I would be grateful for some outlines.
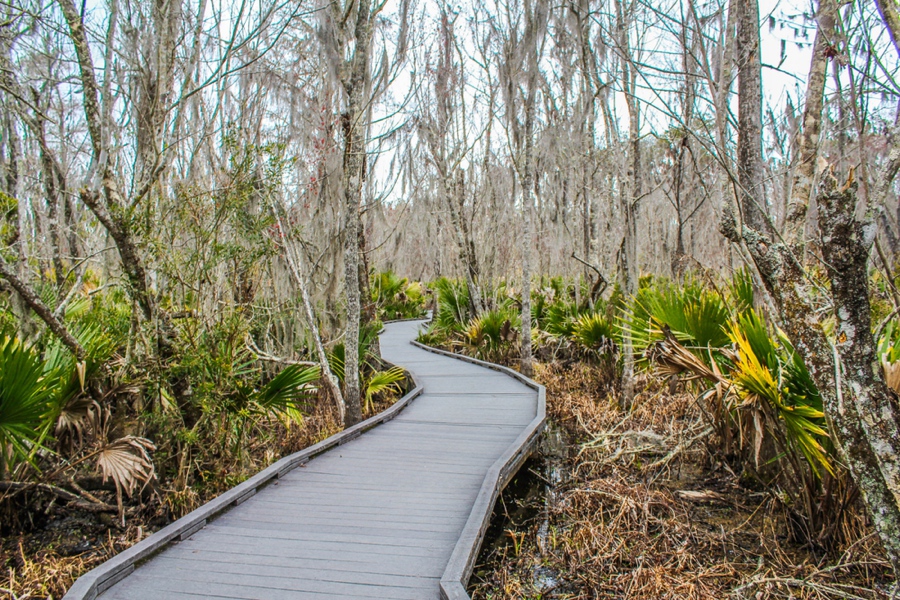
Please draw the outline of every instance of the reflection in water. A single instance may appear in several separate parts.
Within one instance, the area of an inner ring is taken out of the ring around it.
[[[533,535],[538,550],[542,555],[552,550],[555,535],[550,525],[550,512],[558,500],[559,488],[566,480],[565,461],[566,444],[562,433],[549,422],[537,450],[525,463],[503,492],[496,505],[470,583],[470,587],[483,582],[500,564],[505,556],[516,557],[520,553],[524,541],[529,535]],[[554,570],[538,564],[532,570],[533,585],[537,591],[546,592],[560,588],[558,576]]]

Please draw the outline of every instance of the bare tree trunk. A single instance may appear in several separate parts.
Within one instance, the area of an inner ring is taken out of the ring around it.
[[[762,105],[759,12],[757,0],[738,0],[737,4],[738,82],[738,176],[740,187],[740,201],[739,205],[744,223],[756,230],[768,234],[770,230],[765,212],[763,180],[764,174],[762,147]]]
[[[593,205],[592,199],[594,195],[592,188],[597,167],[595,151],[596,141],[596,125],[597,117],[595,104],[597,93],[594,86],[600,86],[595,60],[595,53],[591,47],[590,28],[590,3],[582,1],[576,8],[574,2],[570,8],[576,15],[578,27],[577,32],[579,39],[579,60],[582,73],[581,106],[582,115],[579,124],[582,130],[582,152],[581,161],[582,177],[580,194],[582,199],[581,222],[582,251],[586,262],[591,264],[594,259],[595,238]],[[583,274],[587,282],[591,280],[591,268],[584,264]],[[599,285],[602,278],[598,272],[598,280],[594,285]],[[576,292],[580,291],[576,285]]]
[[[146,320],[152,320],[156,313],[155,303],[147,284],[145,271],[137,249],[127,215],[126,209],[115,174],[109,165],[109,158],[103,146],[103,125],[98,98],[99,89],[96,79],[90,49],[80,14],[72,0],[57,0],[69,29],[69,36],[75,48],[81,75],[83,105],[92,151],[93,168],[99,172],[100,185],[103,191],[103,198],[95,191],[86,187],[80,193],[82,201],[88,206],[115,241],[130,288],[130,292],[141,308]]]
[[[345,427],[354,425],[362,420],[359,372],[360,298],[359,273],[359,241],[360,215],[366,154],[366,117],[368,113],[365,97],[369,87],[369,76],[372,27],[372,0],[360,0],[356,8],[357,12],[353,35],[355,43],[342,83],[346,95],[347,111],[342,115],[344,139],[343,163],[344,217],[344,247],[345,291],[347,302],[347,321],[345,333],[344,397],[346,406]]]
[[[521,317],[521,372],[530,378],[533,374],[532,339],[531,280],[532,276],[531,255],[533,243],[532,221],[534,180],[533,169],[533,137],[536,84],[536,73],[529,81],[528,95],[526,99],[524,167],[522,188],[523,192],[522,265]]]
[[[731,95],[735,55],[737,7],[739,0],[729,0],[727,14],[722,20],[722,32],[718,60],[719,66],[718,73],[712,73],[718,87],[713,88],[713,81],[710,86],[715,104],[716,144],[718,151],[719,172],[717,185],[720,207],[732,206],[734,186],[732,182],[731,161],[728,151],[729,132],[728,119],[729,110],[728,106]],[[731,267],[731,259],[726,266]]]
[[[444,199],[449,211],[459,257],[463,270],[469,298],[469,307],[472,317],[476,317],[484,311],[481,292],[478,282],[477,260],[474,254],[474,245],[469,234],[462,210],[461,194],[464,188],[452,179],[452,175],[448,174],[442,176]]]
[[[682,67],[684,74],[684,95],[682,101],[682,134],[680,140],[676,140],[677,144],[673,177],[674,199],[677,220],[676,245],[673,263],[673,274],[680,278],[686,265],[684,259],[686,255],[684,239],[686,220],[691,213],[685,206],[686,196],[684,192],[684,184],[687,156],[690,151],[690,131],[693,127],[693,116],[695,97],[695,84],[694,80],[695,66],[695,48],[693,47],[690,24],[694,10],[692,0],[688,0],[681,25]]]
[[[819,212],[819,229],[822,236],[824,260],[829,267],[831,294],[837,320],[836,354],[839,361],[837,367],[836,396],[828,411],[838,443],[847,459],[856,482],[865,498],[869,512],[896,574],[900,575],[900,489],[900,405],[885,383],[873,335],[868,290],[868,261],[871,244],[871,225],[856,220],[855,213],[857,200],[852,179],[841,189],[832,175],[827,176],[817,197]],[[812,362],[816,357],[810,356],[805,359]]]
[[[304,310],[304,318],[311,334],[323,379],[336,406],[341,424],[345,421],[345,402],[337,379],[331,369],[326,352],[323,345],[317,319],[310,298],[307,281],[304,275],[302,254],[297,251],[290,238],[277,209],[273,206],[273,213],[279,226],[279,230],[284,234],[284,243],[285,257],[294,280],[300,292]]]
[[[45,121],[43,115],[39,109],[35,114],[34,129],[40,149],[40,157],[44,187],[48,209],[49,228],[51,251],[51,260],[54,267],[54,280],[59,289],[63,285],[64,267],[61,259],[60,226],[59,210],[61,198],[65,191],[65,181],[46,142],[45,131]],[[36,106],[40,107],[40,98],[35,90],[32,95]]]
[[[344,157],[344,245],[345,291],[347,302],[346,326],[344,343],[345,349],[344,380],[346,410],[344,423],[347,427],[357,424],[361,419],[359,368],[360,304],[358,231],[360,226],[359,217],[363,155],[365,151],[365,143],[359,131],[360,126],[348,123],[346,127]],[[361,115],[353,109],[360,104],[359,94],[351,94],[349,121]]]
[[[161,145],[175,80],[175,57],[182,18],[182,0],[152,0],[151,15],[153,30],[145,39],[146,44],[143,49],[142,70],[136,80],[137,89],[135,106],[136,138],[136,189],[152,184],[159,174],[158,164],[163,150]]]
[[[818,147],[826,77],[829,59],[827,52],[833,42],[838,7],[836,0],[821,0],[817,17],[818,25],[815,36],[806,92],[806,103],[803,115],[802,129],[799,142],[798,164],[795,170],[786,219],[786,234],[789,239],[798,239],[803,236],[806,223],[807,208],[809,204],[813,185]]]
[[[799,184],[792,192],[791,220],[783,240],[775,241],[746,222],[739,231],[732,214],[723,220],[723,233],[734,242],[745,244],[775,305],[782,327],[808,368],[823,399],[832,437],[864,498],[869,512],[896,574],[900,574],[900,490],[900,409],[884,382],[872,332],[868,292],[868,255],[872,240],[872,226],[856,219],[856,185],[852,174],[842,188],[832,174],[826,174],[817,195],[822,252],[831,286],[833,310],[837,321],[836,344],[830,343],[813,308],[811,286],[800,260],[804,249],[803,229],[797,222],[805,214],[810,198],[806,172],[801,171]],[[827,46],[817,43],[811,66],[800,153],[802,169],[815,160],[815,143],[822,111],[821,90],[828,59]],[[825,0],[820,9],[818,39],[828,39],[833,32],[834,20]]]
[[[532,274],[531,255],[533,244],[533,211],[535,186],[534,169],[534,134],[536,115],[536,104],[539,73],[539,60],[542,53],[546,31],[547,6],[542,0],[538,0],[533,6],[526,2],[524,6],[526,27],[522,42],[525,46],[524,64],[526,68],[527,81],[524,102],[524,114],[522,170],[522,269],[520,363],[522,373],[529,377],[533,375],[532,335],[533,323],[531,307],[531,282]]]
[[[636,217],[637,205],[642,192],[639,101],[636,95],[636,73],[628,33],[632,7],[624,7],[624,0],[616,0],[616,23],[621,65],[622,78],[629,120],[628,161],[625,186],[620,194],[621,210],[624,220],[624,230],[619,259],[619,276],[623,290],[629,296],[635,295],[638,289],[637,238]],[[632,340],[630,335],[627,331],[623,333],[623,357],[622,398],[624,407],[630,407],[634,396],[634,375],[635,363]]]
[[[15,122],[11,112],[6,113],[3,124],[7,132],[8,156],[3,157],[6,161],[3,185],[10,200],[16,204],[15,213],[8,215],[11,227],[8,238],[1,241],[7,245],[16,247],[18,259],[17,264],[18,269],[16,275],[20,280],[24,281],[26,276],[25,264],[26,266],[25,240],[23,236],[25,213],[21,205],[20,191],[21,187],[20,174],[21,146]],[[12,294],[10,300],[11,309],[17,320],[20,335],[25,338],[32,334],[33,325],[30,318],[28,305],[19,294]],[[2,40],[3,31],[0,31],[0,40]]]

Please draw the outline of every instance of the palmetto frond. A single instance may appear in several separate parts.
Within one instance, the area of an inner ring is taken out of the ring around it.
[[[517,338],[521,321],[518,312],[511,307],[503,306],[487,311],[470,321],[465,330],[466,341],[480,357],[490,359],[497,359]]]
[[[664,338],[653,343],[645,352],[645,356],[653,365],[658,375],[666,378],[675,375],[679,375],[686,372],[690,374],[688,379],[704,379],[716,385],[725,379],[712,360],[710,366],[681,344],[667,327],[663,327]]]
[[[575,322],[579,316],[579,311],[577,306],[572,302],[557,301],[551,304],[546,308],[541,325],[546,332],[554,336],[566,338],[571,338],[574,331]]]
[[[144,438],[133,436],[126,436],[109,443],[96,452],[96,462],[102,473],[104,481],[111,478],[120,494],[124,491],[128,496],[132,495],[138,484],[147,484],[155,475],[155,469],[149,453],[156,449],[155,445],[150,441]]]
[[[97,432],[102,413],[100,405],[86,393],[86,385],[111,358],[119,342],[96,323],[72,327],[72,333],[86,351],[84,362],[76,362],[75,357],[56,339],[49,345],[45,354],[45,373],[54,390],[54,406],[56,411],[56,434],[68,433],[81,441],[86,428],[91,427]]]
[[[614,355],[618,347],[617,340],[620,336],[613,322],[601,313],[595,312],[593,313],[585,314],[576,319],[572,325],[572,332],[571,336],[574,341],[585,349],[600,355]]]
[[[8,468],[17,462],[30,459],[43,440],[52,422],[54,392],[44,374],[44,363],[36,352],[16,338],[0,337],[0,460],[5,460]],[[3,449],[7,448],[13,450],[7,455]]]
[[[787,349],[788,364],[769,353],[765,345],[752,343],[738,321],[733,324],[729,333],[739,352],[732,376],[736,387],[741,391],[745,406],[752,406],[765,401],[785,427],[787,443],[800,451],[817,474],[822,468],[831,473],[835,472],[828,453],[822,442],[828,437],[820,399],[813,385],[810,392],[811,378],[807,384],[808,372],[790,348]],[[769,361],[775,361],[775,365],[769,366]]]
[[[301,413],[300,410],[304,403],[313,397],[315,393],[315,389],[312,384],[320,378],[320,368],[316,366],[289,365],[252,396],[252,400],[263,412],[284,414],[296,420]]]
[[[749,270],[745,268],[736,270],[733,276],[728,287],[728,295],[732,303],[733,310],[740,312],[749,309],[753,307],[754,297],[753,283],[751,274]]]
[[[630,312],[624,316],[623,326],[631,335],[636,352],[642,352],[656,341],[664,338],[663,328],[668,327],[675,339],[684,346],[704,353],[711,349],[726,347],[730,344],[725,328],[732,316],[727,305],[720,294],[694,283],[688,283],[680,289],[670,284],[658,283],[640,289],[632,304]]]
[[[469,320],[469,297],[466,285],[459,281],[452,280],[442,277],[433,283],[437,299],[437,312],[434,316],[435,327],[446,331],[461,331]]]
[[[364,409],[368,411],[372,410],[374,397],[378,394],[387,391],[399,391],[399,383],[405,379],[405,373],[402,368],[396,366],[386,370],[377,372],[372,375],[366,383],[365,392],[365,402]]]

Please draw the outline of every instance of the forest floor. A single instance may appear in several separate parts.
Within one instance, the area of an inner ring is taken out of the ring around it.
[[[503,494],[469,590],[476,600],[559,598],[699,599],[744,598],[871,599],[890,598],[891,574],[877,538],[857,505],[844,514],[839,547],[813,548],[790,538],[784,507],[770,494],[735,474],[726,464],[716,462],[706,447],[705,425],[692,395],[659,383],[647,375],[640,376],[632,411],[623,411],[600,370],[577,363],[568,367],[537,365],[536,379],[547,387],[548,416],[551,422],[542,453],[531,460]]]
[[[328,403],[320,402],[317,409],[305,417],[302,423],[288,428],[275,419],[268,425],[276,430],[265,436],[269,443],[250,444],[240,466],[225,459],[217,471],[203,473],[204,485],[186,489],[176,489],[172,479],[164,477],[157,482],[154,490],[146,490],[141,499],[126,505],[124,526],[115,513],[86,511],[60,502],[55,496],[43,491],[31,491],[0,495],[0,600],[60,599],[79,576],[153,533],[284,456],[302,450],[340,431]],[[116,505],[115,491],[111,485],[102,485],[98,478],[90,493],[107,504]],[[388,399],[376,399],[372,415],[388,408],[396,400],[396,396]]]

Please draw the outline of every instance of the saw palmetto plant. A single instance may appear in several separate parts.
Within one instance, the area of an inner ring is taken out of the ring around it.
[[[573,322],[571,337],[576,343],[588,353],[596,357],[607,356],[613,356],[617,354],[621,338],[620,334],[613,321],[604,314],[599,312],[592,312],[581,315]]]
[[[538,322],[541,329],[551,335],[563,338],[571,338],[574,332],[575,324],[581,313],[578,306],[573,302],[567,301],[564,299],[559,299],[548,305],[543,312],[542,318]]]
[[[400,390],[400,384],[406,377],[404,370],[400,367],[395,366],[386,370],[374,372],[364,380],[364,403],[363,410],[367,413],[372,413],[375,409],[374,398],[380,394],[387,392],[398,393]]]
[[[147,484],[156,474],[150,454],[155,448],[154,444],[145,438],[129,435],[109,441],[108,411],[90,394],[88,387],[102,365],[113,354],[114,342],[94,326],[77,329],[76,335],[86,351],[84,361],[78,361],[59,344],[51,342],[43,356],[35,349],[10,336],[0,337],[0,456],[2,477],[28,482],[56,481],[80,465],[92,464],[116,486],[119,509],[122,516],[122,494],[132,495],[138,483]],[[70,436],[72,443],[62,447],[54,436]]]
[[[706,348],[686,346],[666,324],[662,328],[662,338],[648,346],[645,355],[660,376],[677,376],[697,382],[701,390],[697,397],[716,433],[714,445],[719,455],[740,464],[773,493],[788,513],[800,539],[820,539],[834,532],[833,522],[847,506],[846,498],[853,494],[845,474],[838,465],[828,433],[821,399],[806,368],[784,335],[772,329],[758,313],[745,305],[722,329],[729,343],[714,347],[709,340]],[[689,332],[682,331],[682,339],[694,339]],[[823,496],[824,487],[829,487],[829,493]],[[824,496],[835,501],[822,502]]]
[[[0,338],[0,474],[5,475],[14,470],[20,462],[30,462],[48,434],[52,421],[55,392],[45,376],[45,364],[37,352],[16,338],[4,336]]]
[[[664,281],[654,281],[641,288],[624,313],[622,327],[629,332],[636,353],[641,354],[653,343],[665,338],[663,328],[667,326],[674,339],[704,359],[708,357],[708,350],[727,346],[729,341],[725,328],[731,317],[731,310],[722,295],[693,281],[689,281],[680,287]]]
[[[420,317],[424,313],[425,297],[420,283],[410,281],[397,275],[391,269],[372,275],[371,280],[371,298],[377,308],[380,318],[385,320]]]
[[[469,322],[464,332],[466,341],[471,350],[478,356],[486,360],[502,361],[514,350],[521,322],[519,312],[513,308],[501,306],[483,313]]]
[[[821,476],[822,469],[834,475],[832,460],[826,447],[828,437],[821,399],[816,391],[802,362],[798,360],[789,343],[782,337],[778,346],[763,328],[756,326],[762,320],[754,313],[750,313],[731,324],[729,335],[737,350],[731,377],[742,398],[739,408],[762,412],[768,420],[774,419],[784,427],[782,433],[772,424],[769,431],[774,431],[785,455],[799,451],[816,475]],[[755,459],[758,464],[762,438],[767,433],[756,426],[754,430]]]
[[[434,329],[441,330],[447,333],[462,332],[470,319],[469,308],[469,299],[467,287],[463,281],[441,277],[432,284],[436,297],[436,307],[434,317]]]

